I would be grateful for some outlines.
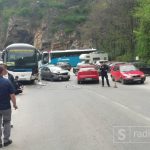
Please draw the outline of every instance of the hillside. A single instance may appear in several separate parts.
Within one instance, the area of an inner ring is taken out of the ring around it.
[[[147,26],[145,28],[145,23],[143,24],[142,23],[140,13],[145,9],[145,13],[148,15],[150,14],[148,10],[150,7],[149,0],[81,0],[44,0],[40,1],[36,0],[0,0],[0,49],[4,48],[8,45],[15,42],[23,42],[33,44],[41,50],[52,49],[63,49],[86,48],[90,48],[92,47],[102,51],[108,52],[111,59],[126,60],[133,60],[137,54],[143,56],[143,52],[141,55],[141,46],[144,42],[144,47],[148,55],[150,54],[150,50],[146,44],[149,43],[149,37],[147,34],[147,39],[141,44],[141,38],[139,33],[143,33],[143,31],[146,28],[149,31],[148,26],[150,22],[148,18],[145,18]],[[140,26],[144,26],[142,31]],[[143,36],[148,33],[150,32],[145,32]]]

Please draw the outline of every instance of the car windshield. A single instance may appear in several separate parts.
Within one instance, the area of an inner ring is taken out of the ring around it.
[[[84,71],[95,70],[95,68],[91,68],[93,67],[89,68],[80,68],[80,71]]]
[[[95,68],[95,66],[93,65],[85,64],[78,67],[82,68]]]
[[[133,65],[122,65],[124,66],[120,66],[120,70],[121,72],[125,72],[137,70],[137,68]]]

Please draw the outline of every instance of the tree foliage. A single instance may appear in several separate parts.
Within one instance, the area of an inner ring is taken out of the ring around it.
[[[135,5],[135,1],[133,0],[98,0],[98,3],[94,4],[93,4],[92,8],[93,8],[91,13],[89,19],[82,29],[81,29],[83,33],[83,39],[87,38],[91,38],[92,41],[96,48],[100,50],[101,51],[105,51],[110,53],[112,59],[117,56],[125,58],[124,55],[128,55],[129,52],[131,55],[131,57],[127,59],[129,60],[134,57],[134,48],[135,42],[133,32],[134,27],[136,26],[135,21],[132,15],[132,11]]]
[[[139,55],[140,57],[148,62],[150,62],[150,11],[150,0],[0,0],[0,32],[2,36],[5,32],[6,33],[7,26],[9,19],[13,16],[18,16],[30,20],[31,25],[34,29],[39,26],[40,26],[43,20],[48,24],[48,31],[51,35],[60,30],[65,32],[66,35],[76,31],[81,38],[83,44],[85,41],[90,41],[93,47],[99,49],[97,50],[108,52],[111,58],[120,60],[129,61],[134,59],[136,55]],[[0,40],[3,42],[5,35]]]
[[[138,54],[142,60],[143,59],[145,61],[150,63],[150,1],[148,0],[139,0],[139,4],[136,10],[135,15],[138,19],[139,21],[139,25],[136,31],[135,32],[137,40],[137,46]]]

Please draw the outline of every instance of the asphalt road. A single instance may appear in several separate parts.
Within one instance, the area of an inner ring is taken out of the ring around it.
[[[78,85],[76,82],[76,77],[72,74],[70,81],[64,82],[58,82],[42,81],[46,86],[36,85],[26,85],[23,94],[17,96],[18,110],[13,110],[13,114],[12,116],[14,128],[12,130],[12,136],[13,144],[4,149],[9,150],[149,150],[150,148],[150,82],[149,77],[144,85],[136,84],[124,85],[117,83],[118,88],[114,88],[114,83],[111,81],[111,87],[101,87],[101,84],[86,84]]]

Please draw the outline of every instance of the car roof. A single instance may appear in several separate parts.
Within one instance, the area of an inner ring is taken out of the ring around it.
[[[127,64],[127,62],[111,62],[110,66],[111,65],[112,66],[116,65]]]
[[[96,66],[95,65],[87,64],[82,64],[84,65],[80,65],[79,68],[95,68]]]
[[[113,65],[116,66],[130,66],[128,65],[135,66],[133,64],[129,63],[120,63]]]

